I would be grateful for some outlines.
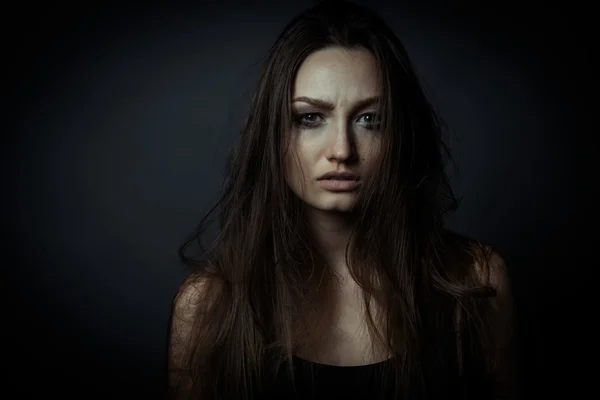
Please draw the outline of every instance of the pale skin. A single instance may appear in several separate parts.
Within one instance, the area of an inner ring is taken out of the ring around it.
[[[297,73],[292,98],[292,109],[294,114],[301,117],[308,127],[297,123],[291,135],[291,145],[286,157],[286,179],[289,186],[308,206],[308,216],[317,244],[325,250],[330,264],[343,274],[347,267],[343,257],[353,221],[349,214],[357,202],[358,191],[333,192],[320,187],[317,178],[330,171],[352,172],[360,176],[360,182],[365,182],[374,171],[380,148],[380,136],[373,123],[377,121],[375,100],[380,96],[375,77],[377,69],[374,58],[365,50],[350,50],[330,48],[313,53],[305,60]],[[321,102],[327,105],[314,104],[313,100]]]
[[[381,145],[380,132],[376,129],[377,115],[377,99],[381,94],[376,81],[377,66],[371,54],[365,50],[350,50],[338,48],[328,48],[311,54],[300,67],[296,76],[292,97],[292,112],[297,116],[295,128],[291,134],[290,148],[286,156],[286,180],[291,190],[307,204],[307,215],[316,244],[326,256],[328,265],[338,277],[339,285],[334,286],[333,303],[328,303],[328,334],[320,337],[319,341],[299,354],[303,358],[320,363],[334,365],[359,365],[377,362],[387,358],[388,354],[372,354],[360,289],[350,276],[344,253],[354,223],[350,213],[358,201],[358,190],[338,192],[325,189],[319,185],[318,178],[329,171],[350,172],[360,176],[359,183],[367,180],[375,171]]]

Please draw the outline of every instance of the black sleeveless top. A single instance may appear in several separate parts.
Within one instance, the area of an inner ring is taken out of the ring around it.
[[[382,379],[384,366],[388,361],[359,366],[337,366],[314,363],[294,356],[294,385],[292,382],[287,365],[282,366],[273,383],[265,387],[262,394],[259,398],[266,399],[307,400],[336,399],[358,399],[381,400],[394,399],[391,386]]]
[[[283,365],[272,382],[261,389],[256,399],[307,400],[341,399],[346,400],[394,400],[408,399],[412,400],[435,399],[470,399],[485,400],[489,398],[489,392],[477,390],[467,394],[456,379],[452,377],[451,371],[444,368],[435,369],[435,378],[429,381],[426,391],[422,388],[413,388],[408,395],[396,395],[396,386],[394,380],[390,378],[388,366],[392,363],[392,359],[377,363],[359,366],[337,366],[320,364],[302,359],[294,355],[294,384],[290,376],[288,364]]]

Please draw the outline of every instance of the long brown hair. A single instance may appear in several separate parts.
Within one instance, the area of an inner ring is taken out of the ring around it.
[[[211,284],[205,287],[206,302],[198,314],[188,360],[194,379],[189,398],[225,397],[224,387],[239,398],[250,397],[285,363],[292,369],[292,355],[302,343],[299,338],[311,336],[320,327],[301,324],[315,307],[317,281],[324,279],[323,259],[310,240],[301,202],[286,185],[284,162],[289,143],[287,133],[292,129],[291,94],[296,72],[307,55],[330,46],[367,49],[376,59],[382,93],[380,108],[383,149],[379,171],[361,193],[352,240],[360,245],[347,248],[346,255],[352,276],[363,289],[366,306],[376,299],[382,312],[372,315],[368,306],[368,328],[393,357],[386,372],[393,380],[397,393],[405,393],[415,387],[432,388],[431,381],[464,382],[477,371],[488,371],[494,360],[485,360],[486,316],[480,299],[493,293],[479,287],[471,276],[476,244],[444,229],[445,216],[458,206],[444,169],[450,158],[443,138],[447,131],[422,90],[419,79],[403,45],[380,17],[363,6],[341,1],[324,1],[294,18],[285,28],[268,53],[265,67],[254,93],[249,113],[227,165],[227,176],[220,200],[180,248],[179,255],[195,276]],[[220,230],[217,238],[206,249],[200,239],[217,216]],[[200,257],[186,257],[186,249],[196,242],[202,250]],[[463,333],[461,342],[456,337],[457,324]],[[463,310],[460,324],[455,310]]]

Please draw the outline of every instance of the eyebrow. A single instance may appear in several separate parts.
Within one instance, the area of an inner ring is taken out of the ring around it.
[[[303,102],[314,106],[324,110],[330,111],[335,109],[335,105],[331,103],[324,100],[301,96],[301,97],[294,98],[292,102]],[[381,98],[378,96],[374,96],[360,100],[354,104],[351,111],[353,113],[359,110],[375,104],[379,102]]]

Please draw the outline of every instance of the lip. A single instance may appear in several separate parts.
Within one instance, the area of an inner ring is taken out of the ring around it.
[[[330,171],[318,178],[318,180],[332,179],[351,180],[358,180],[359,178],[357,175],[350,172],[339,171]]]
[[[354,190],[360,186],[360,181],[355,179],[354,180],[350,179],[319,179],[318,183],[320,187],[326,190],[334,192],[346,192]]]

